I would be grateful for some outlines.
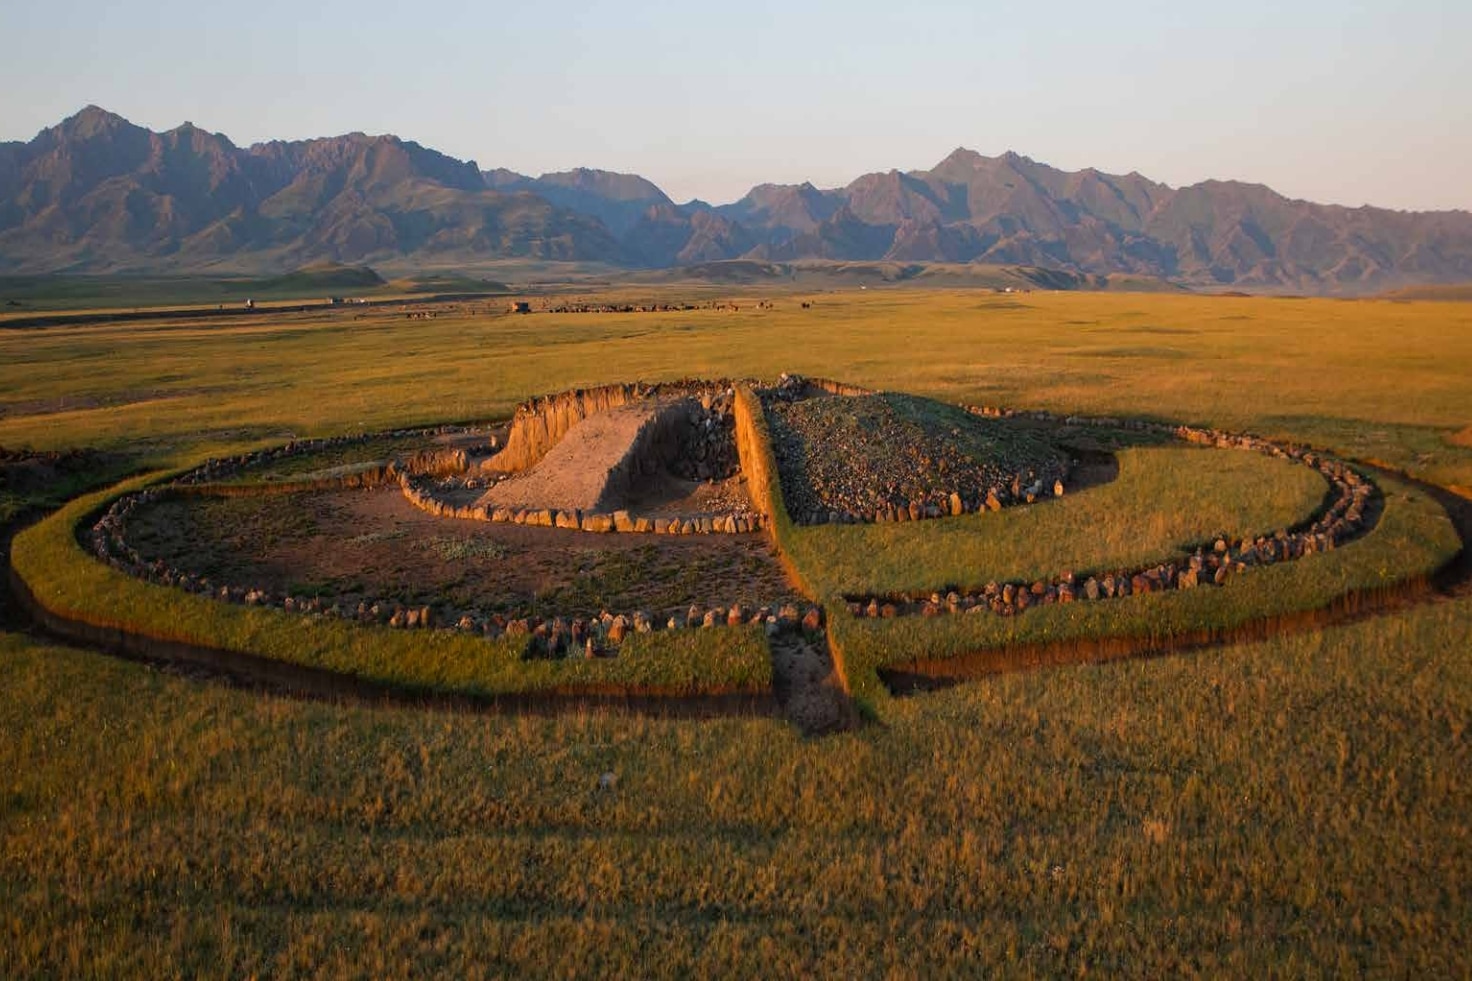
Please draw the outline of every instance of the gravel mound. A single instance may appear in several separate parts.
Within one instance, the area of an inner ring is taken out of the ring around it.
[[[1002,504],[1025,500],[1030,488],[1050,488],[1067,473],[1068,455],[1033,432],[1006,421],[975,416],[958,407],[909,395],[890,393],[854,397],[822,396],[790,402],[774,391],[765,400],[788,513],[801,524],[841,520],[873,520],[876,513],[904,509],[934,515],[986,508],[988,496]]]

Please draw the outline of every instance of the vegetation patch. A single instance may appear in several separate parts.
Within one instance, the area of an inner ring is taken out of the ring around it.
[[[1082,574],[1180,557],[1220,537],[1254,537],[1301,522],[1322,503],[1327,487],[1322,477],[1307,467],[1256,453],[1218,451],[1177,445],[1120,450],[1118,478],[1102,485],[1030,506],[926,522],[795,528],[785,544],[822,595],[861,593],[890,594],[972,587],[994,580],[1035,580],[1067,570]]]
[[[1155,592],[1125,597],[1106,603],[1078,603],[1036,607],[1016,617],[954,616],[870,620],[851,617],[845,610],[833,609],[829,628],[843,652],[857,695],[882,696],[877,671],[914,661],[939,661],[964,655],[976,655],[975,673],[985,673],[988,651],[997,667],[1015,664],[1019,649],[1084,642],[1099,638],[1119,638],[1150,642],[1214,631],[1224,635],[1251,622],[1321,610],[1346,597],[1391,589],[1406,582],[1424,581],[1458,555],[1462,543],[1444,510],[1429,496],[1400,481],[1382,479],[1386,508],[1371,533],[1343,547],[1288,563],[1257,568],[1233,578],[1220,589]]]

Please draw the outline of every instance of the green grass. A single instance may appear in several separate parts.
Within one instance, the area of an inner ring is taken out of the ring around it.
[[[934,521],[798,527],[784,538],[785,546],[821,595],[928,591],[952,586],[978,587],[992,580],[1032,581],[1070,571],[1080,574],[1134,567],[1183,555],[1221,535],[1251,538],[1293,525],[1319,507],[1327,488],[1322,476],[1305,466],[1255,453],[1176,447],[1136,447],[1118,452],[1120,476],[1110,483],[1033,505]]]
[[[840,604],[831,604],[830,631],[844,653],[853,690],[858,697],[883,704],[887,700],[875,672],[882,667],[918,659],[941,659],[975,652],[998,651],[1009,646],[1114,637],[1167,638],[1209,628],[1228,630],[1260,618],[1286,616],[1327,606],[1337,598],[1355,592],[1382,589],[1418,576],[1429,576],[1456,556],[1462,544],[1444,510],[1431,497],[1400,482],[1381,478],[1387,506],[1372,532],[1335,550],[1284,563],[1252,568],[1218,588],[1208,587],[1137,595],[1104,601],[1038,606],[1012,618],[985,614],[877,620],[851,617]]]
[[[771,688],[771,662],[758,628],[732,628],[652,634],[624,647],[619,658],[522,661],[523,640],[511,636],[492,641],[444,630],[402,631],[224,603],[136,579],[93,560],[79,545],[73,529],[113,497],[145,486],[154,477],[131,480],[110,490],[83,496],[15,538],[11,564],[50,611],[101,627],[124,627],[158,638],[248,653],[339,672],[411,690],[466,693],[481,696],[543,691],[572,691],[603,687],[682,694],[728,691],[762,692]]]

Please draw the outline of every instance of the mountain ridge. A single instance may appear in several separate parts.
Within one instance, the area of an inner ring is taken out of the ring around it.
[[[1011,150],[992,158],[960,146],[930,169],[865,173],[839,189],[800,184],[758,184],[739,200],[723,205],[675,201],[642,176],[581,167],[532,177],[455,158],[398,136],[355,133],[304,140],[260,142],[244,148],[190,122],[156,133],[93,105],[24,141],[0,143],[0,272],[189,270],[229,263],[279,271],[318,261],[353,263],[392,261],[442,265],[504,259],[589,262],[650,270],[739,259],[1019,264],[1085,275],[1128,274],[1196,287],[1353,294],[1410,286],[1472,281],[1472,212],[1416,212],[1322,204],[1286,198],[1264,185],[1215,179],[1175,188],[1140,175],[1060,170]]]

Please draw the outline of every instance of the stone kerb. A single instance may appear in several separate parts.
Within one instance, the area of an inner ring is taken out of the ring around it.
[[[1136,594],[1219,585],[1253,567],[1289,561],[1333,549],[1367,533],[1373,528],[1379,513],[1379,487],[1342,461],[1290,444],[1280,444],[1255,436],[1195,427],[1118,420],[1113,418],[1069,416],[1060,421],[1073,425],[1131,429],[1167,434],[1192,445],[1257,452],[1294,461],[1317,470],[1331,486],[1330,502],[1304,524],[1252,539],[1220,539],[1187,557],[1140,568],[1105,572],[1080,578],[1068,572],[1033,582],[990,582],[980,589],[950,589],[944,594],[845,595],[849,611],[857,617],[884,618],[918,614],[926,616],[989,612],[1004,616],[1016,615],[1033,606],[1120,598]],[[991,415],[1019,415],[1002,409],[969,409]],[[1048,413],[1025,413],[1028,418],[1058,421]]]
[[[283,461],[294,457],[386,439],[432,438],[443,435],[458,435],[481,431],[471,426],[439,426],[340,436],[293,440],[281,445],[236,455],[211,459],[177,477],[172,483],[179,488],[206,488],[212,493],[278,493],[342,486],[364,486],[365,474],[375,473],[385,482],[395,479],[401,471],[441,474],[464,472],[468,466],[468,457],[464,450],[444,448],[426,450],[382,463],[343,468],[343,472],[332,476],[293,481],[287,480],[247,484],[225,483],[249,467]],[[496,437],[489,437],[494,449]]]
[[[436,498],[426,483],[407,474],[399,474],[399,485],[404,496],[413,506],[437,517],[562,529],[596,533],[627,533],[681,535],[738,534],[761,531],[763,518],[755,513],[729,512],[698,516],[636,515],[627,510],[615,510],[611,512],[588,512],[547,508],[494,507],[475,505],[455,505]]]
[[[695,606],[667,616],[639,610],[616,613],[604,610],[597,616],[581,618],[466,614],[453,623],[438,623],[429,606],[407,607],[391,600],[364,600],[352,606],[250,586],[217,582],[196,573],[177,569],[160,560],[148,561],[127,541],[127,522],[138,508],[186,491],[170,486],[148,488],[117,498],[86,531],[85,542],[93,555],[108,566],[142,580],[223,601],[398,629],[446,628],[494,639],[509,637],[525,639],[524,657],[612,656],[630,633],[750,625],[779,629],[822,623],[823,615],[819,607],[787,605],[750,608],[737,605]]]

